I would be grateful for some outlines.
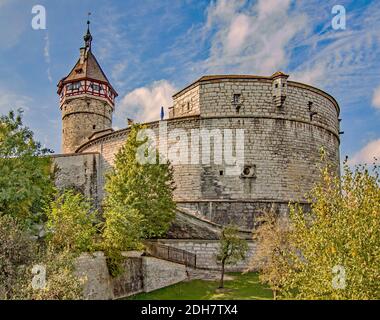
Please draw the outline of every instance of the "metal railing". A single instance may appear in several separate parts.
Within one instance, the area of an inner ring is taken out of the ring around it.
[[[196,254],[180,249],[173,247],[153,242],[146,242],[145,245],[146,249],[146,253],[154,257],[185,265],[189,267],[196,268]]]

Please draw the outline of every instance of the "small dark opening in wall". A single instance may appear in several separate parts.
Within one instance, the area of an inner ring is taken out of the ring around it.
[[[276,82],[275,87],[276,88],[278,88],[278,84]]]
[[[251,168],[249,167],[245,167],[243,170],[243,174],[245,175],[249,175],[251,171]]]
[[[93,129],[96,129],[96,125],[93,125]]]
[[[285,87],[285,83],[284,84],[283,82],[282,87]]]
[[[224,175],[224,171],[222,170],[219,171],[220,176],[223,176]]]
[[[236,103],[240,103],[240,100],[241,94],[234,94],[233,97],[233,103],[238,104]]]

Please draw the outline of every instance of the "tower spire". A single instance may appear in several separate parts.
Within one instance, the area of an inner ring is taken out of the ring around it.
[[[87,32],[84,37],[85,45],[85,47],[89,49],[90,51],[91,49],[92,36],[90,32],[90,18],[91,12],[88,13],[87,28]]]

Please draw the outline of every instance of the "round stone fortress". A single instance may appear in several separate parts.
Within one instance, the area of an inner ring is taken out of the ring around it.
[[[168,132],[167,144],[169,150],[176,145],[182,155],[182,162],[173,164],[176,187],[174,195],[178,206],[178,217],[183,218],[181,228],[184,237],[202,239],[202,233],[197,232],[207,224],[211,230],[230,223],[238,225],[242,230],[252,230],[255,224],[255,217],[270,209],[275,210],[280,214],[287,213],[289,201],[297,201],[306,205],[305,195],[319,179],[321,160],[321,147],[325,149],[328,159],[339,169],[339,106],[333,97],[318,88],[288,80],[288,75],[278,72],[270,76],[238,75],[220,75],[204,76],[174,95],[167,119],[148,123],[147,127],[152,129],[159,142],[162,128]],[[64,154],[55,156],[60,172],[57,179],[57,185],[77,187],[101,204],[105,173],[112,167],[115,155],[128,137],[129,128],[114,131],[111,127],[117,93],[110,84],[91,51],[91,38],[81,52],[78,62],[69,75],[60,81],[58,92],[61,97],[61,107],[63,123],[62,144]],[[228,174],[229,166],[225,164],[226,145],[231,146],[232,155],[237,158],[243,153],[243,161],[235,174]],[[211,147],[206,153],[210,160],[202,158],[204,140],[196,138],[198,132],[207,132]],[[195,150],[200,150],[200,159],[194,159]],[[222,162],[218,157],[217,150],[222,150]],[[237,139],[237,134],[242,134],[244,142]],[[193,225],[186,229],[183,224]]]

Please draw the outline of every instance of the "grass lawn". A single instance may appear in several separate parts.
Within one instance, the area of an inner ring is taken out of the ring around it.
[[[194,280],[187,282],[183,282],[167,287],[148,293],[143,293],[127,298],[130,300],[212,300],[235,299],[258,300],[267,300],[273,298],[272,291],[263,286],[259,281],[257,273],[249,273],[245,274],[237,273],[227,273],[235,279],[233,280],[225,280],[225,289],[218,289],[219,282],[217,281]]]

